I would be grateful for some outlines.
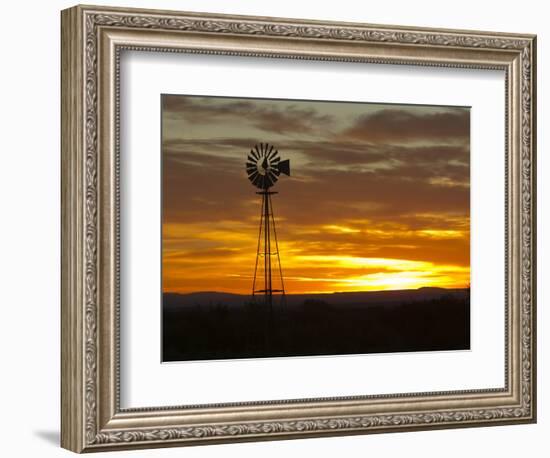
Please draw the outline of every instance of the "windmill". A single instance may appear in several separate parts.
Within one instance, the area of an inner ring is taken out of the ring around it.
[[[280,293],[284,298],[285,292],[284,283],[280,258],[271,196],[278,193],[270,190],[277,181],[281,173],[290,176],[290,165],[289,160],[281,160],[277,149],[272,145],[261,143],[254,146],[247,157],[246,170],[249,179],[254,186],[261,190],[255,193],[262,196],[259,232],[253,283],[252,288],[252,296],[254,297],[258,294],[263,294],[266,307],[268,307],[271,314],[273,303],[273,293]],[[278,276],[280,280],[280,288],[274,288],[273,278]],[[263,262],[263,283],[262,274],[258,275],[258,266],[262,267],[261,257]],[[272,274],[275,263],[275,275]]]

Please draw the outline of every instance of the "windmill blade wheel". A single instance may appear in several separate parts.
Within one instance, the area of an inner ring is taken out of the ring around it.
[[[272,187],[277,181],[281,173],[289,175],[289,160],[281,161],[277,148],[273,145],[266,143],[259,143],[252,148],[247,156],[246,166],[246,170],[248,178],[253,185],[265,191]]]

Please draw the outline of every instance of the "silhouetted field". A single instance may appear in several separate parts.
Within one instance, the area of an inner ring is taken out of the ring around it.
[[[459,289],[422,288],[418,290],[304,295],[289,295],[283,305],[276,301],[270,313],[261,301],[254,303],[250,297],[223,293],[167,294],[163,295],[163,361],[174,361],[319,355],[331,355],[470,349],[470,319],[469,290]]]

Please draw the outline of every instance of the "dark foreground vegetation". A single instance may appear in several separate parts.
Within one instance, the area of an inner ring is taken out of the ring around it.
[[[163,298],[163,361],[174,361],[320,355],[329,355],[470,349],[470,310],[468,290],[450,290],[431,288],[422,288],[418,290],[366,293],[345,293],[287,297],[286,305],[277,300],[270,312],[261,301],[254,303],[250,297],[217,293],[199,293],[192,295],[165,294]]]

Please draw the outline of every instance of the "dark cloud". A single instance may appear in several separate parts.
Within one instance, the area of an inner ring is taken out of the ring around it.
[[[280,211],[279,215],[302,224],[329,224],[335,220],[357,218],[397,219],[405,215],[454,211],[461,214],[469,214],[469,188],[461,186],[443,186],[431,183],[429,179],[430,175],[423,166],[417,165],[410,169],[403,165],[399,168],[373,173],[349,170],[344,171],[318,170],[312,173],[314,180],[306,181],[285,177],[273,188],[280,192],[274,203]],[[203,162],[165,160],[163,188],[164,199],[163,206],[167,218],[185,219],[190,222],[253,217],[257,214],[255,188],[248,182],[244,169],[239,162],[205,155]],[[463,174],[456,173],[451,166],[444,172],[456,180],[464,178]],[[189,158],[198,159],[202,155],[190,152]]]
[[[302,182],[295,180],[288,180],[281,189],[280,205],[285,207],[290,219],[294,218],[303,221],[308,220],[317,223],[345,218],[393,219],[414,213],[429,213],[453,211],[458,213],[467,214],[469,210],[469,189],[465,187],[448,187],[433,185],[429,181],[414,179],[410,172],[397,169],[372,173],[345,171],[319,171],[315,173],[316,180],[311,182]]]
[[[292,141],[279,143],[279,149],[291,155],[297,152],[304,156],[307,162],[304,166],[305,170],[338,170],[347,169],[351,171],[358,169],[391,175],[409,176],[417,180],[432,177],[447,177],[469,181],[469,147],[441,145],[433,146],[381,145],[369,143],[326,141]]]
[[[215,137],[211,138],[195,139],[171,138],[165,138],[162,143],[164,152],[186,153],[188,149],[196,149],[200,148],[205,149],[209,149],[213,151],[220,151],[220,149],[231,149],[241,153],[250,149],[250,146],[255,144],[257,139],[252,137],[246,138],[232,138]],[[186,131],[182,131],[182,134],[185,135]]]
[[[373,164],[372,170],[395,170],[400,174],[408,169],[418,178],[429,176],[445,176],[446,170],[453,171],[465,180],[469,179],[469,147],[442,145],[430,146],[382,145],[369,143],[329,141],[279,140],[277,146],[282,155],[290,156],[299,154],[305,163],[295,172],[299,174],[309,174],[310,170],[327,169],[346,169],[353,170],[359,168],[366,171]],[[179,161],[197,161],[204,155],[204,164],[214,165],[220,156],[226,160],[234,161],[234,165],[242,163],[245,153],[259,140],[252,138],[216,138],[187,140],[179,139],[171,139],[163,141],[163,152],[165,156],[175,155]],[[420,176],[416,175],[417,171],[423,174]]]
[[[226,119],[233,119],[242,124],[247,123],[267,132],[280,134],[297,132],[301,133],[321,131],[332,123],[333,117],[329,115],[322,115],[312,108],[302,108],[295,104],[287,103],[279,108],[268,100],[264,100],[260,103],[244,99],[237,100],[233,99],[218,99],[210,97],[187,97],[166,95],[162,97],[163,110],[167,118],[182,119],[191,124],[198,124],[208,122],[222,121]]]
[[[405,215],[451,211],[463,214],[469,213],[469,149],[461,147],[417,147],[341,145],[335,143],[289,142],[279,145],[287,157],[299,152],[305,159],[299,167],[294,166],[291,178],[283,177],[284,184],[278,184],[274,187],[281,192],[275,202],[290,221],[298,221],[302,224],[327,224],[334,219],[348,219],[352,216],[359,218],[397,219]],[[184,218],[189,221],[206,221],[222,218],[255,217],[255,190],[247,180],[244,168],[244,153],[251,143],[250,139],[223,139],[178,141],[165,142],[163,171],[164,211],[168,218]]]
[[[385,142],[389,141],[398,142],[418,140],[427,140],[431,141],[438,140],[458,140],[465,141],[469,139],[470,123],[470,114],[468,109],[458,109],[436,113],[424,113],[392,108],[360,116],[351,127],[342,132],[342,137],[371,142]]]

